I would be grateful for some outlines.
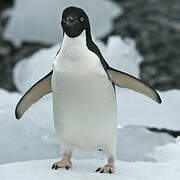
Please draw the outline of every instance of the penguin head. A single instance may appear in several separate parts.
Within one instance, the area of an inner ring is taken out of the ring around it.
[[[88,30],[90,29],[90,25],[88,16],[87,15],[83,10],[83,9],[76,7],[75,7],[72,6],[65,9],[64,10],[62,16],[61,25],[63,29],[64,33],[66,33],[68,37],[74,38],[80,35],[84,30]]]

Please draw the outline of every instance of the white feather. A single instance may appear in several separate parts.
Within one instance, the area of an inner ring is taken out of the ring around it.
[[[82,150],[91,151],[101,149],[111,155],[115,156],[116,136],[116,120],[117,116],[115,91],[104,69],[103,68],[97,55],[88,49],[86,45],[86,35],[84,30],[79,37],[71,38],[66,35],[64,37],[61,49],[55,60],[53,65],[52,88],[53,97],[54,117],[54,122],[57,135],[63,145],[65,151],[72,151],[74,146]]]

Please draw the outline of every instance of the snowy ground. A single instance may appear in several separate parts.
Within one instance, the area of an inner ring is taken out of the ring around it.
[[[93,34],[96,38],[102,36],[110,31],[112,23],[111,19],[116,16],[121,12],[119,7],[113,3],[107,0],[92,0],[88,1],[80,0],[58,0],[48,1],[40,0],[36,1],[28,0],[15,0],[15,7],[10,11],[12,19],[11,18],[4,35],[6,38],[12,40],[15,44],[19,44],[23,41],[37,41],[51,43],[56,43],[62,40],[62,31],[60,27],[60,22],[61,16],[63,9],[69,6],[77,6],[83,8],[87,13],[90,18],[92,29]]]
[[[105,161],[92,159],[90,160],[73,160],[73,167],[69,170],[59,169],[56,171],[51,169],[51,164],[58,160],[51,159],[51,160],[32,161],[26,162],[20,162],[3,165],[0,166],[0,177],[4,180],[32,180],[30,179],[37,180],[42,179],[47,180],[51,179],[52,180],[60,180],[58,179],[65,180],[85,180],[83,179],[90,180],[109,180],[107,179],[116,180],[120,179],[125,180],[180,180],[180,158],[178,158],[180,153],[180,142],[178,138],[176,143],[167,145],[163,147],[160,147],[158,151],[154,151],[154,153],[152,156],[159,162],[133,162],[133,163],[121,161],[116,161],[116,172],[113,174],[102,174],[93,172],[100,166],[103,166],[105,163]]]
[[[85,180],[83,179],[90,180],[109,180],[107,179],[116,180],[120,179],[125,180],[180,180],[180,160],[179,156],[180,152],[180,138],[176,138],[176,143],[172,143],[155,149],[151,156],[157,162],[133,162],[133,163],[121,161],[116,161],[116,172],[113,174],[102,174],[93,172],[100,166],[104,166],[105,162],[104,160],[97,160],[93,159],[89,160],[73,160],[73,167],[69,170],[59,169],[56,171],[51,169],[52,164],[57,161],[57,159],[53,159],[36,161],[20,162],[2,165],[0,165],[0,178],[4,180],[37,180],[42,179],[47,180],[51,179],[52,180],[60,180],[58,179],[65,180]]]
[[[103,166],[105,162],[98,160],[74,160],[74,167],[68,171],[63,169],[58,169],[57,171],[49,169],[54,161],[58,160],[49,160],[33,161],[20,163],[20,162],[16,163],[8,164],[0,166],[0,177],[4,180],[37,180],[41,179],[46,180],[85,180],[83,179],[90,180],[131,180],[180,180],[180,162],[159,163],[145,162],[137,162],[131,163],[120,161],[116,161],[116,170],[115,174],[102,174],[93,172],[100,166]]]

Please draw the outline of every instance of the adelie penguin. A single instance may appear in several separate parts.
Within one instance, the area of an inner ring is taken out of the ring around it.
[[[64,168],[68,169],[72,167],[71,156],[75,147],[85,151],[96,151],[100,149],[106,154],[108,160],[106,165],[97,169],[100,173],[113,173],[115,170],[115,161],[117,134],[117,111],[115,85],[122,87],[131,89],[141,93],[149,97],[158,103],[162,103],[160,97],[156,91],[138,79],[130,75],[112,68],[107,64],[100,51],[92,39],[89,19],[87,15],[82,9],[75,7],[68,7],[63,11],[61,24],[64,34],[63,41],[60,49],[57,54],[53,64],[53,70],[40,80],[28,90],[18,103],[15,112],[16,118],[19,120],[27,109],[45,95],[52,92],[53,96],[54,127],[62,148],[62,160],[53,164],[52,169]]]

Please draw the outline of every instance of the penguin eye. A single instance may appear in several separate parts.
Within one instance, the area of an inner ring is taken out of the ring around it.
[[[67,21],[67,19],[65,18],[63,18],[63,22],[66,23]]]
[[[83,22],[84,21],[84,17],[80,17],[80,21]]]

